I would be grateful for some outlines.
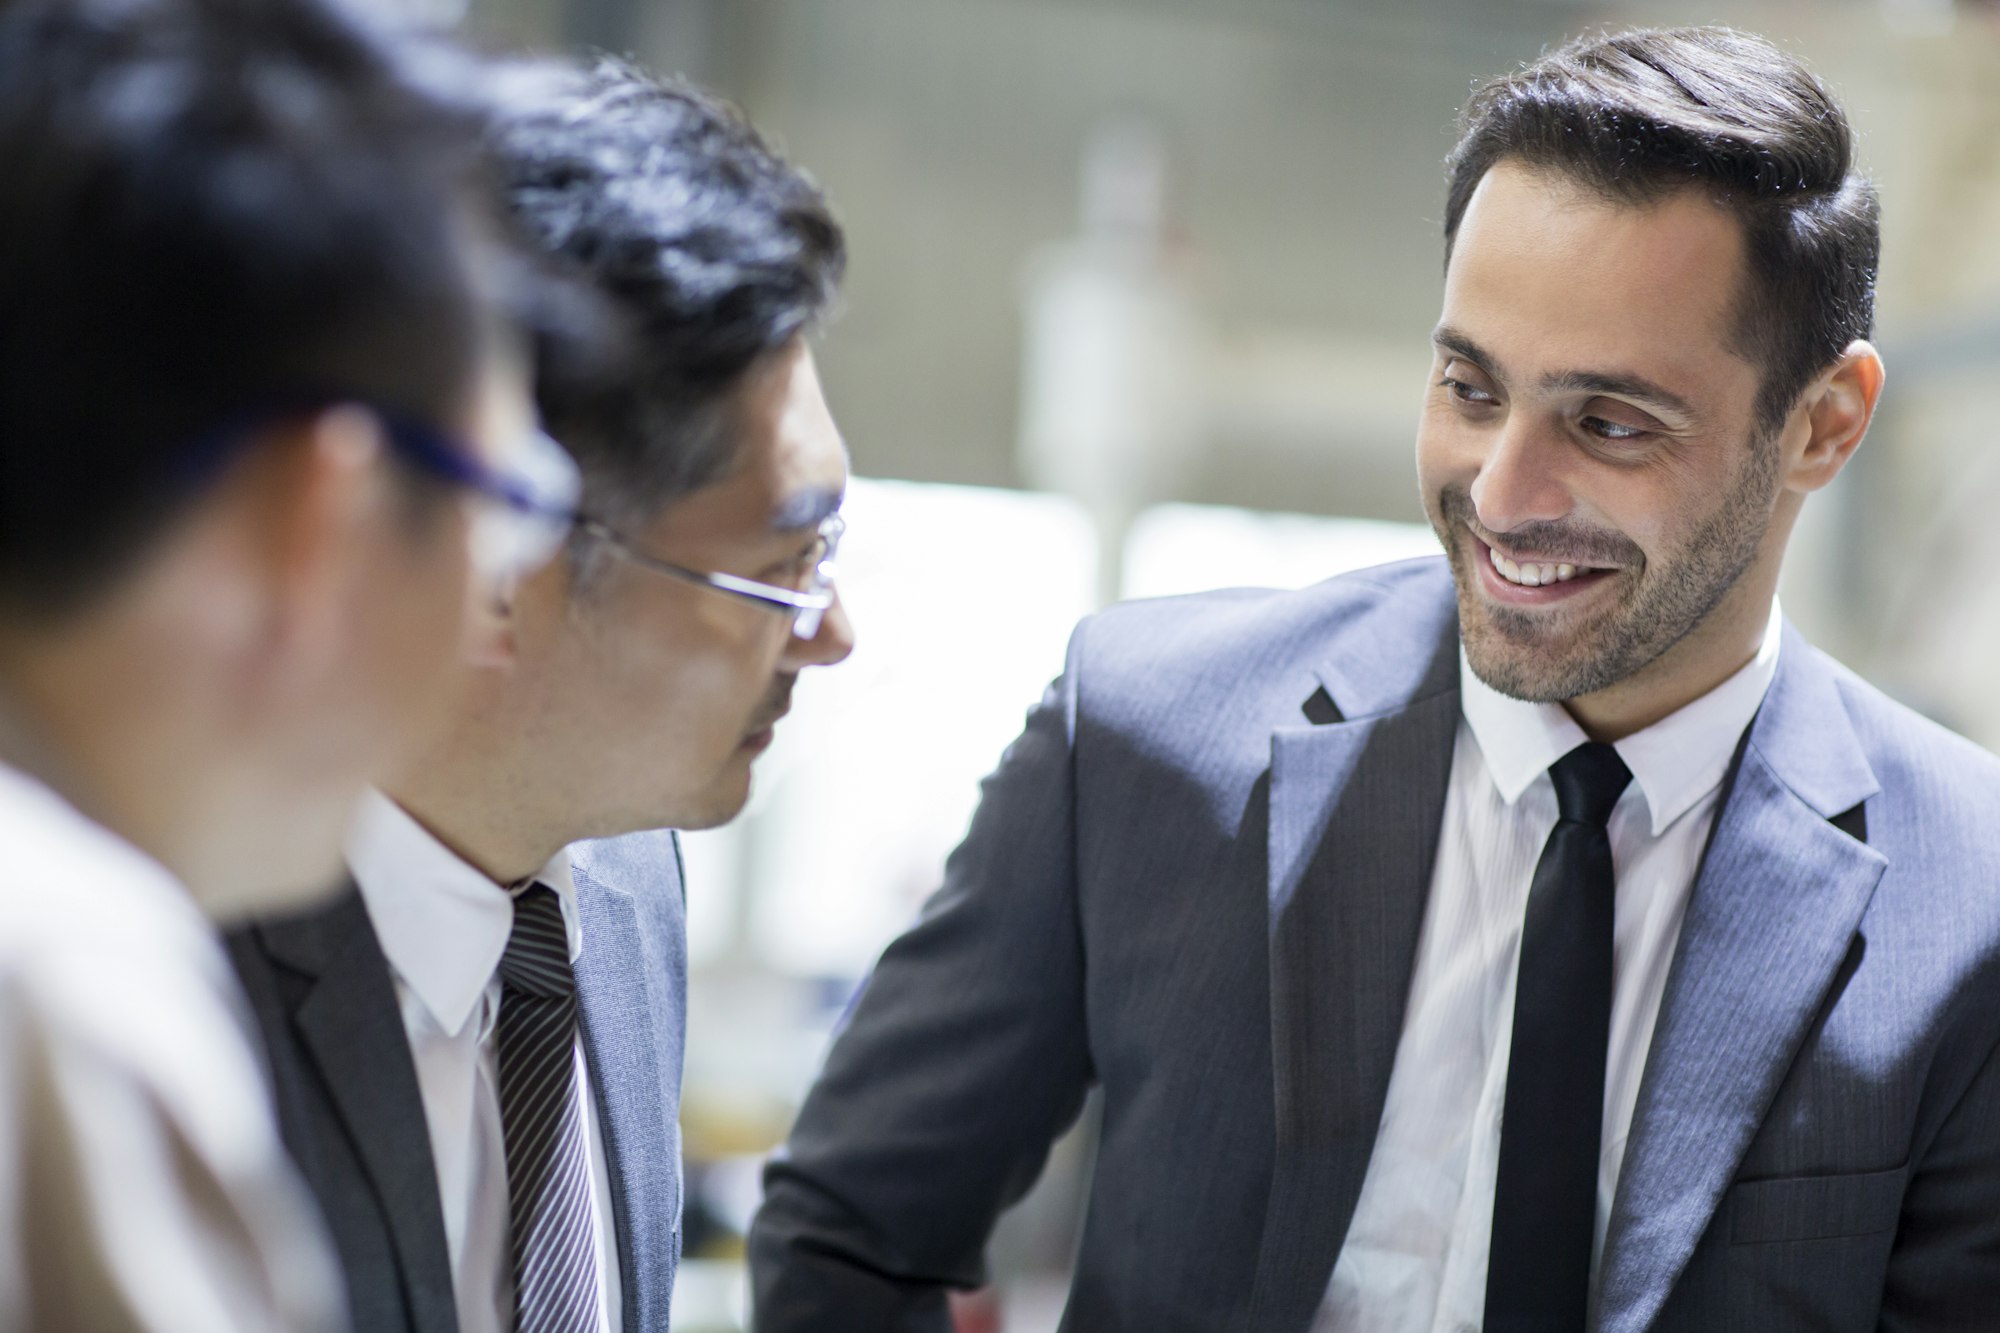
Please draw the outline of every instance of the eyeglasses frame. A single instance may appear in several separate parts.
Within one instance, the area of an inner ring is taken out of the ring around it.
[[[792,615],[792,633],[802,641],[816,638],[826,613],[836,600],[834,559],[846,523],[838,511],[828,515],[817,527],[825,549],[811,572],[811,590],[801,591],[725,573],[699,570],[660,558],[639,548],[634,540],[601,520],[571,508],[549,506],[522,483],[487,464],[445,432],[413,416],[349,394],[294,394],[236,417],[222,427],[204,434],[187,456],[197,470],[212,466],[253,422],[286,413],[318,409],[347,401],[375,415],[394,449],[410,463],[448,483],[457,485],[526,517],[564,524],[602,542],[641,568]]]
[[[605,543],[622,557],[643,568],[700,587],[706,587],[778,611],[793,613],[792,632],[797,639],[810,640],[817,636],[825,614],[837,598],[832,588],[835,578],[834,560],[846,523],[839,513],[829,514],[818,526],[818,536],[826,548],[811,572],[812,591],[800,591],[720,572],[703,571],[662,559],[639,548],[632,539],[598,519],[578,514],[575,527],[589,536]]]

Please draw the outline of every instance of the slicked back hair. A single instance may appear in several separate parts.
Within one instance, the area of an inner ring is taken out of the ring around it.
[[[200,496],[215,433],[257,424],[245,416],[305,396],[352,397],[443,426],[468,403],[493,313],[466,246],[478,216],[494,227],[491,189],[472,178],[479,128],[472,111],[417,92],[402,75],[396,46],[311,0],[11,0],[0,8],[0,612],[43,620],[77,611],[108,590]]]
[[[595,516],[626,523],[647,520],[672,499],[722,478],[735,460],[732,394],[755,365],[816,325],[833,301],[845,264],[845,240],[818,186],[767,143],[735,109],[683,80],[653,75],[624,60],[602,57],[584,67],[532,70],[496,101],[492,137],[512,216],[527,245],[607,298],[627,333],[623,358],[581,357],[546,336],[538,358],[537,396],[545,427],[576,456],[585,474],[585,508]]]
[[[1855,168],[1852,129],[1833,95],[1802,63],[1760,38],[1720,26],[1635,31],[1578,39],[1477,90],[1461,116],[1459,141],[1449,157],[1445,233],[1447,258],[1469,200],[1485,173],[1503,159],[1554,172],[1613,202],[1643,207],[1681,190],[1697,189],[1738,219],[1745,240],[1746,271],[1738,302],[1734,349],[1763,370],[1756,416],[1764,434],[1777,430],[1811,380],[1837,360],[1851,341],[1871,335],[1879,248],[1879,207],[1874,185]]]

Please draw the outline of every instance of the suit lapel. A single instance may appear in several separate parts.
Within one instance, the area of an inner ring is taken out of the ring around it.
[[[458,1328],[451,1269],[425,1115],[389,969],[359,894],[352,892],[334,907],[311,918],[263,925],[257,930],[273,957],[315,979],[293,1016],[302,1046],[324,1080],[333,1109],[354,1144],[382,1210],[396,1254],[414,1329],[447,1333]]]
[[[1887,860],[1831,822],[1879,791],[1844,709],[1831,665],[1788,629],[1776,680],[1748,734],[1692,893],[1643,1078],[1601,1266],[1598,1327],[1634,1333],[1651,1325],[1719,1205],[1809,1027],[1826,1004]]]
[[[1271,1009],[1277,1155],[1248,1327],[1260,1330],[1303,1329],[1320,1301],[1351,1218],[1374,1143],[1396,1049],[1439,835],[1459,714],[1456,635],[1445,583],[1446,601],[1401,608],[1400,634],[1374,634],[1363,626],[1342,636],[1373,660],[1351,656],[1320,673],[1345,722],[1278,730],[1272,740],[1269,845]]]
[[[576,968],[583,1042],[603,1132],[618,1246],[625,1327],[665,1328],[678,1251],[680,1205],[678,1107],[684,1011],[684,946],[678,930],[659,928],[658,921],[680,919],[678,853],[669,833],[637,835],[575,849],[574,873],[584,949]],[[623,886],[630,884],[649,896],[643,905]]]

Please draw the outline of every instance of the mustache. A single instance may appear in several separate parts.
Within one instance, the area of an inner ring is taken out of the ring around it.
[[[1503,545],[1534,552],[1538,558],[1579,565],[1635,567],[1644,563],[1643,551],[1627,537],[1614,531],[1583,526],[1559,520],[1527,522],[1502,533],[1491,533],[1479,520],[1467,487],[1454,485],[1444,488],[1439,495],[1439,510],[1448,525],[1465,527],[1492,545]]]
[[[755,720],[748,733],[753,734],[775,725],[778,720],[789,711],[796,677],[786,677],[775,683],[755,716]]]

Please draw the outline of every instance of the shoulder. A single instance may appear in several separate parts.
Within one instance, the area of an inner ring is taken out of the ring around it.
[[[185,889],[162,866],[86,818],[52,792],[10,770],[0,769],[0,847],[6,847],[6,875],[0,878],[0,906],[9,924],[0,934],[0,956],[29,967],[54,955],[148,948],[148,941],[161,936],[160,949],[194,949],[210,936],[208,924]]]
[[[677,833],[662,828],[573,843],[568,851],[580,906],[588,910],[602,906],[601,896],[608,892],[630,898],[643,923],[658,925],[675,923],[683,919],[685,891],[681,856]]]
[[[218,1030],[231,1025],[227,1011],[233,980],[213,925],[169,871],[46,792],[17,787],[18,775],[9,775],[0,794],[0,846],[6,846],[6,876],[0,877],[0,912],[5,912],[9,927],[0,933],[0,973],[9,986],[11,1004],[35,1015],[37,1024],[79,1046],[95,1045],[127,1051],[142,1065],[150,1063],[154,1049],[171,1049],[171,1036],[183,1018],[191,1029],[219,1017]],[[155,1036],[168,1037],[169,1046],[155,1048]]]
[[[22,1218],[45,1230],[70,1225],[60,1264],[26,1276],[40,1308],[77,1311],[81,1323],[57,1316],[49,1326],[84,1327],[83,1309],[104,1310],[109,1290],[149,1328],[192,1315],[203,1327],[334,1328],[339,1283],[317,1218],[279,1138],[264,1077],[230,1002],[204,970],[173,966],[135,954],[103,963],[118,970],[118,985],[45,967],[0,978],[0,1153],[32,1155],[38,1168],[12,1182]],[[0,1244],[14,1245],[0,1225]]]
[[[1287,662],[1322,658],[1348,638],[1362,634],[1393,639],[1404,633],[1429,647],[1453,610],[1453,584],[1443,557],[1425,557],[1347,573],[1299,590],[1231,589],[1121,603],[1088,618],[1079,626],[1072,650],[1071,664],[1094,672],[1140,674],[1165,690],[1211,684],[1230,684]]]
[[[269,1155],[275,1140],[262,1071],[243,1025],[243,994],[219,940],[204,920],[175,900],[146,902],[142,885],[113,912],[79,911],[69,923],[85,934],[0,961],[0,1002],[19,1037],[29,1038],[49,1069],[108,1096],[117,1090],[149,1105],[208,1162],[243,1162]]]
[[[1895,700],[1824,654],[1818,654],[1833,676],[1836,691],[1881,787],[1880,805],[1937,830],[1958,829],[2000,868],[2000,839],[1991,835],[1991,826],[2000,807],[2000,757]]]
[[[1754,725],[1753,743],[1793,791],[1828,819],[1858,805],[1868,846],[1887,860],[1875,908],[1913,913],[1913,920],[1934,921],[1942,914],[1958,916],[1969,931],[2000,945],[2000,841],[1991,834],[1995,812],[2000,809],[2000,759],[1896,701],[1789,632],[1776,681]]]

